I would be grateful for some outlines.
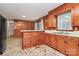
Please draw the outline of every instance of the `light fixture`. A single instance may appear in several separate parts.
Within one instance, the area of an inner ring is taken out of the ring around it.
[[[24,18],[27,17],[23,15],[22,17]]]

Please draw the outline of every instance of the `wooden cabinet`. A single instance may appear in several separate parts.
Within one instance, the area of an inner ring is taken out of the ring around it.
[[[33,37],[32,33],[23,33],[22,45],[22,49],[28,48],[33,46]]]
[[[79,50],[78,52],[79,48],[79,38],[73,37],[68,37],[68,39],[66,45],[66,51],[65,52],[66,54],[71,56],[75,56],[79,55]]]
[[[56,35],[52,35],[51,33],[50,38],[50,46],[56,49],[57,47],[57,43],[56,45],[57,42]]]
[[[79,38],[75,37],[68,36],[58,35],[50,34],[46,34],[45,44],[61,52],[62,53],[63,53],[70,56],[79,56],[79,50],[78,52],[79,48]]]
[[[46,37],[45,42],[46,45],[50,46],[50,35],[49,34],[45,34]]]
[[[40,32],[38,36],[38,37],[40,41],[39,40],[40,44],[45,44],[45,37],[46,37],[44,32]]]
[[[43,17],[44,25],[44,29],[46,30],[50,29],[48,27],[48,15]]]
[[[31,31],[33,32],[23,32],[22,45],[23,43],[22,47],[23,49],[35,46],[39,45],[44,44],[44,40],[45,36],[44,38],[44,32],[35,32]]]
[[[40,32],[33,32],[33,38],[34,42],[33,40],[34,46],[39,45],[43,44],[42,43],[42,38],[41,40],[42,34],[40,36]]]
[[[51,14],[52,15],[47,15],[43,17],[44,23],[44,29],[46,30],[50,29],[48,30],[56,29],[56,17],[55,16]]]
[[[72,11],[72,25],[75,26],[79,26],[79,4],[75,5],[74,4]]]
[[[79,50],[78,52],[79,48],[79,38],[78,37],[74,37],[61,35],[48,34],[43,32],[24,32],[23,35],[22,43],[22,47],[23,49],[35,46],[44,44],[49,46],[61,52],[62,53],[63,53],[70,56],[79,56]]]
[[[58,50],[63,53],[64,53],[66,48],[65,47],[65,40],[64,42],[65,38],[65,37],[60,35],[56,37],[57,41],[57,50]]]
[[[49,14],[48,19],[48,27],[51,29],[56,29],[56,18],[53,14]]]

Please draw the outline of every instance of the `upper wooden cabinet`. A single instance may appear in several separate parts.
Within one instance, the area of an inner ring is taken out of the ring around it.
[[[48,12],[48,24],[51,29],[53,29],[57,30],[57,26],[58,20],[57,16],[60,14],[61,14],[72,9],[71,5],[72,7],[72,4],[64,4],[56,8],[55,9]]]
[[[49,24],[50,27],[55,27],[57,25],[54,23],[58,21],[55,20],[54,22],[49,19],[52,19],[53,21],[53,18],[56,19],[54,18],[58,19],[54,16],[58,16],[58,15],[63,13],[67,11],[71,11],[71,24],[72,22],[71,26],[74,27],[74,26],[78,27],[79,30],[79,3],[66,3],[56,8],[55,9],[48,12],[49,18],[48,16],[49,22],[50,26]]]
[[[72,13],[72,22],[73,26],[79,26],[79,4],[77,4],[73,6]]]
[[[56,27],[56,17],[52,14],[48,16],[48,26],[53,29]]]
[[[51,30],[56,28],[56,20],[55,15],[54,17],[51,13],[51,15],[47,15],[43,17],[44,23],[44,29],[47,30]]]
[[[51,29],[56,30],[57,30],[57,16],[64,13],[68,11],[71,11],[71,22],[70,22],[73,29],[74,29],[74,26],[78,27],[79,30],[79,3],[66,3],[48,12],[48,15],[47,15],[43,17],[42,17],[44,21],[44,29],[47,30],[53,30]],[[66,17],[68,17],[67,15]],[[63,18],[64,18],[64,17],[63,16]]]
[[[50,29],[48,27],[48,15],[47,15],[43,17],[44,25],[44,29],[46,30]]]

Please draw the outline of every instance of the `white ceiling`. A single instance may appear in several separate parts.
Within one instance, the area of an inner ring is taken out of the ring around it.
[[[48,10],[49,11],[63,4],[64,3],[0,3],[0,14],[2,15],[9,20],[16,19],[28,20],[31,21],[36,20],[41,17],[46,16],[44,15],[48,14]],[[23,15],[27,17],[25,18],[21,17],[24,16]]]

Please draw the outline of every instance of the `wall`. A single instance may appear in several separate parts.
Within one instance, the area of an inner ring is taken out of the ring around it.
[[[34,30],[34,22],[30,21],[26,21],[22,20],[24,21],[15,19],[14,22],[14,37],[22,37],[22,32],[19,31],[22,30]]]

